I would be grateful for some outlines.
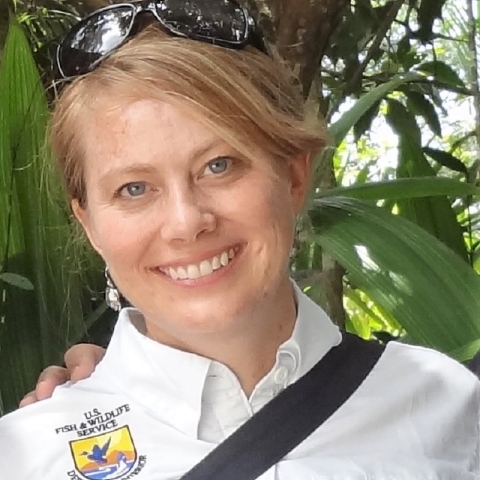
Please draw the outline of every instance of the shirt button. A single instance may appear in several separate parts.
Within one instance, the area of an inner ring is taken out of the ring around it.
[[[288,378],[289,372],[288,368],[284,366],[280,366],[276,371],[274,375],[274,380],[276,384],[283,385],[285,384]]]

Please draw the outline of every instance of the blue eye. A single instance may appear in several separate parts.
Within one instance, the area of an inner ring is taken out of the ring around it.
[[[230,163],[230,159],[228,158],[223,157],[219,157],[207,163],[206,170],[208,169],[210,171],[205,173],[219,174],[224,173],[227,169]]]
[[[127,184],[121,188],[121,194],[125,196],[136,197],[138,197],[146,193],[146,188],[147,190],[146,184],[143,182],[134,182]]]

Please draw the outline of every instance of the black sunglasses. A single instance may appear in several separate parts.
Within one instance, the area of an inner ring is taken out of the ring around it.
[[[150,13],[168,33],[177,36],[206,42],[228,48],[241,49],[250,44],[267,54],[265,44],[253,18],[245,8],[233,0],[144,0],[139,2],[115,4],[96,11],[75,25],[58,47],[56,61],[59,74],[66,80],[90,72],[104,59],[123,44],[127,39],[138,33],[136,18],[140,13]]]

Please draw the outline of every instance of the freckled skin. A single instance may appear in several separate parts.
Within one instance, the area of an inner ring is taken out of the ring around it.
[[[302,157],[282,166],[260,152],[254,162],[244,158],[185,110],[157,100],[144,100],[122,104],[116,99],[107,100],[87,116],[84,137],[86,148],[85,175],[88,205],[82,210],[75,200],[72,205],[92,244],[104,259],[118,288],[145,316],[148,335],[167,344],[213,357],[212,349],[220,343],[224,346],[250,342],[272,351],[292,332],[295,315],[292,291],[288,276],[288,258],[292,243],[294,217],[301,209],[308,185],[308,161]],[[217,282],[197,288],[185,288],[157,273],[154,268],[233,245],[240,245],[242,250],[231,270]],[[135,198],[117,190],[130,182],[139,182],[147,187],[145,193]],[[211,172],[207,164],[218,157],[232,158],[224,173]],[[200,155],[192,156],[194,152],[208,146]]]

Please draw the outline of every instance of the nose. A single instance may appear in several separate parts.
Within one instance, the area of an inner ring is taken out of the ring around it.
[[[203,198],[195,194],[194,190],[190,188],[180,187],[171,187],[167,198],[162,207],[164,210],[162,213],[163,220],[162,231],[162,238],[168,242],[179,242],[186,243],[195,241],[202,233],[213,232],[216,228],[216,217]]]

